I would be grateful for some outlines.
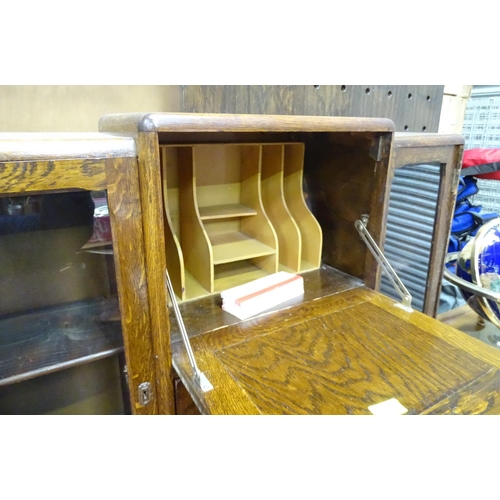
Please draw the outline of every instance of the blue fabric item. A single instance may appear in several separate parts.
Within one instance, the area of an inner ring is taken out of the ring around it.
[[[482,224],[479,214],[481,210],[482,206],[472,206],[467,200],[459,206],[455,211],[452,223],[451,233],[455,235],[459,235],[472,230],[476,229],[478,224]]]
[[[460,240],[457,236],[452,234],[450,237],[448,248],[448,253],[454,252],[458,252],[464,247],[466,243],[466,239]],[[451,267],[453,263],[449,263],[446,267]]]
[[[473,195],[477,194],[478,190],[477,183],[476,179],[472,177],[465,177],[461,176],[459,179],[459,184],[457,194],[456,204],[458,204],[462,201]]]
[[[478,213],[482,207],[480,206],[473,206],[470,202],[470,201],[466,199],[456,205],[454,213],[454,215],[460,214],[471,210]]]
[[[471,177],[460,177],[459,186],[451,230],[448,248],[448,253],[453,252],[459,252],[465,245],[470,237],[475,236],[480,227],[486,222],[499,216],[495,213],[481,214],[482,206],[473,204],[467,199],[478,192],[477,184],[475,179]]]

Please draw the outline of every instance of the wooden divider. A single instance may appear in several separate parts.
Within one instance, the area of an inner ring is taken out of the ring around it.
[[[284,189],[283,182],[284,174],[283,170],[284,164],[284,145],[279,144],[275,145],[262,145],[262,170],[261,179],[262,199],[264,208],[276,232],[279,244],[279,264],[285,267],[287,271],[297,272],[300,270],[301,256],[301,236],[299,228],[287,207],[284,196]]]
[[[209,293],[213,293],[213,256],[209,238],[205,230],[198,211],[196,188],[197,160],[192,147],[187,148],[179,148],[179,184],[180,196],[179,200],[180,214],[180,224],[181,244],[185,261],[185,268]]]
[[[166,256],[167,266],[174,290],[179,299],[185,300],[185,279],[184,260],[178,235],[179,227],[179,208],[178,163],[177,148],[164,147],[160,147],[160,153],[162,168],[163,196],[164,203]]]
[[[297,143],[284,145],[284,196],[289,210],[294,219],[297,224],[301,234],[301,258],[300,271],[317,268],[321,265],[322,236],[322,231],[319,224],[307,206],[304,198],[303,185],[304,144]]]

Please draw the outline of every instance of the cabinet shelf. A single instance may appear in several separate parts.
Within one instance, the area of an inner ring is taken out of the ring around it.
[[[267,276],[268,273],[249,261],[240,261],[226,264],[222,264],[216,267],[215,272],[215,284],[214,291],[218,293],[263,277]]]
[[[45,308],[27,313],[11,315],[0,319],[0,330],[2,334],[0,345],[0,386],[6,385],[49,373],[72,366],[113,355],[123,350],[123,345],[118,300],[100,298],[71,303],[59,306]]]
[[[213,251],[214,265],[222,264],[250,259],[275,254],[276,250],[240,232],[235,232],[216,235],[211,236],[212,249]]]
[[[245,206],[241,204],[224,204],[222,205],[218,205],[202,207],[199,207],[199,211],[200,217],[202,221],[239,217],[253,216],[257,214],[256,210]]]

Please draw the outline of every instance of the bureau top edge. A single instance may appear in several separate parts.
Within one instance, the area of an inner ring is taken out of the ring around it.
[[[166,113],[119,113],[102,116],[99,122],[99,131],[105,132],[128,134],[140,132],[394,132],[395,126],[392,120],[384,118],[311,116],[283,115],[231,114]]]
[[[133,138],[103,133],[46,133],[38,132],[12,133],[0,133],[0,162],[50,160],[61,160],[128,157],[137,157],[137,151],[135,142]]]

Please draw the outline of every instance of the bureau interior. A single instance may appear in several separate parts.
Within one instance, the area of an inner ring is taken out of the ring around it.
[[[385,200],[387,161],[380,151],[381,137],[357,137],[352,134],[336,134],[334,142],[331,135],[319,134],[304,141],[160,144],[160,158],[162,175],[167,266],[178,300],[186,301],[222,291],[278,271],[300,273],[316,269],[325,264],[362,279],[367,278],[367,252],[354,227],[354,222],[364,214],[376,217],[371,225],[377,238],[381,229],[377,224],[383,211],[379,205]]]

